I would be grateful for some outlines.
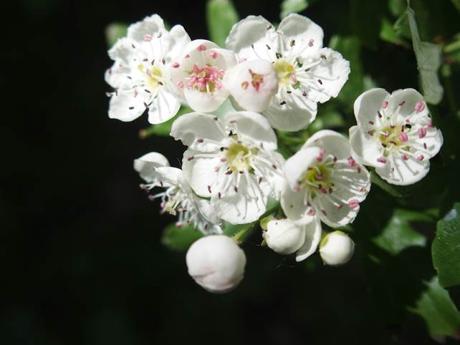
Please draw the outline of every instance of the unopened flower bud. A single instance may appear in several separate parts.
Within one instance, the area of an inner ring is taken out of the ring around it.
[[[304,244],[306,232],[304,228],[287,219],[273,219],[268,222],[267,229],[264,233],[264,238],[269,248],[279,254],[287,255],[295,252]]]
[[[201,238],[192,244],[186,255],[186,263],[188,268],[188,272],[195,282],[207,290],[214,293],[224,293],[229,291],[236,287],[243,279],[246,262],[246,258],[243,251],[232,238],[222,235],[212,235]]]
[[[341,265],[346,263],[350,260],[353,255],[354,251],[354,243],[348,235],[341,231],[335,231],[328,234],[321,240],[319,252],[322,259],[325,264],[330,265]]]

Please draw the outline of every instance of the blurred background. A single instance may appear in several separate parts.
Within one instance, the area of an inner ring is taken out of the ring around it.
[[[226,295],[212,295],[197,286],[187,274],[183,252],[171,250],[162,245],[162,231],[173,219],[159,214],[158,205],[149,201],[138,187],[140,180],[132,168],[132,160],[152,150],[159,150],[169,157],[173,165],[179,165],[183,147],[169,138],[153,137],[140,140],[138,132],[148,126],[145,116],[129,124],[107,118],[109,86],[104,83],[104,71],[112,64],[107,55],[106,27],[113,22],[131,23],[157,12],[170,24],[182,24],[193,39],[207,37],[205,0],[142,0],[116,1],[14,0],[0,3],[3,30],[0,53],[1,116],[0,121],[1,178],[0,208],[0,345],[61,345],[232,344],[294,345],[299,344],[437,344],[430,335],[423,318],[412,312],[424,284],[434,275],[428,246],[413,246],[390,258],[386,267],[376,268],[363,259],[370,252],[364,239],[350,265],[338,268],[323,267],[316,256],[304,264],[297,264],[260,246],[260,236],[256,233],[244,246],[248,259],[246,278],[238,289]],[[380,24],[385,17],[392,25],[397,16],[388,1],[316,0],[303,12],[324,28],[326,45],[334,34],[350,39],[335,48],[354,61],[360,89],[375,83],[390,90],[406,87],[419,87],[415,58],[411,46],[404,42],[391,43],[381,37]],[[413,6],[432,24],[420,27],[422,38],[434,42],[450,41],[460,30],[460,17],[453,0],[413,0]],[[274,22],[279,21],[280,0],[235,0],[234,4],[241,18],[251,14],[260,14]],[[392,199],[370,194],[381,208],[363,208],[357,227],[375,234],[381,230],[370,225],[370,218],[383,218],[382,225],[388,220],[385,203],[390,204]],[[458,187],[454,181],[459,170],[450,169],[442,179],[452,181],[449,202],[458,197]],[[458,95],[458,74],[450,79],[453,95]],[[430,240],[433,236],[434,226],[420,227]],[[341,116],[353,121],[351,109],[342,108]],[[439,106],[440,111],[449,107],[447,99]],[[455,337],[448,337],[445,343],[456,343]],[[455,141],[451,142],[452,150],[457,150]],[[404,291],[394,298],[393,291]]]

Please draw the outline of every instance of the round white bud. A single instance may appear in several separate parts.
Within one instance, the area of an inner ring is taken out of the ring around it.
[[[186,255],[186,262],[189,274],[195,281],[198,284],[208,291],[215,293],[224,293],[229,291],[236,287],[243,279],[246,262],[246,257],[243,250],[239,247],[233,239],[224,235],[212,235],[201,238],[192,244]]]
[[[350,260],[353,255],[354,251],[354,243],[348,235],[341,231],[335,231],[328,234],[321,240],[319,252],[322,259],[325,264],[330,265],[341,265],[346,263]]]
[[[287,255],[294,253],[304,244],[306,235],[304,227],[298,225],[287,219],[272,219],[267,224],[267,229],[264,233],[263,236],[269,248],[270,248],[278,254]]]

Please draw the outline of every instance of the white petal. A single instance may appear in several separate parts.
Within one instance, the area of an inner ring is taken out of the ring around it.
[[[261,16],[249,16],[234,25],[227,38],[226,43],[226,47],[232,50],[240,57],[241,61],[247,59],[254,59],[261,58],[267,60],[272,61],[272,58],[278,50],[277,39],[278,41],[278,36],[274,31],[272,24],[263,17]]]
[[[153,16],[147,17],[143,20],[133,24],[128,27],[127,37],[128,37],[138,42],[142,42],[147,41],[151,39],[148,35],[154,35],[165,30],[164,25],[162,18],[159,15],[155,14]]]
[[[345,159],[351,156],[351,147],[346,137],[339,133],[331,130],[320,130],[310,137],[307,141],[302,148],[313,147],[321,147],[325,149],[327,153],[332,153],[339,159]]]
[[[370,176],[368,172],[364,167],[360,166],[359,169],[348,169],[346,168],[341,170],[337,169],[334,174],[332,180],[334,184],[333,192],[329,194],[318,193],[315,198],[310,201],[315,206],[322,221],[332,227],[339,227],[353,222],[359,211],[359,204],[364,201],[370,189],[371,184],[370,180]]]
[[[170,29],[168,37],[168,45],[167,52],[165,56],[165,59],[168,63],[178,58],[184,49],[186,45],[190,42],[190,38],[188,34],[185,30],[183,26],[179,25],[175,25]]]
[[[302,261],[306,259],[313,254],[316,250],[320,241],[322,231],[321,224],[318,217],[314,216],[313,217],[309,217],[310,221],[306,222],[303,226],[305,227],[305,241],[301,248],[297,251],[296,256],[296,261],[298,262]]]
[[[169,163],[166,157],[161,154],[157,152],[151,152],[144,155],[139,158],[134,160],[134,168],[144,180],[148,182],[152,182],[156,176],[155,169],[161,167],[169,166]]]
[[[190,88],[184,88],[184,94],[185,100],[192,109],[198,112],[212,112],[216,110],[224,103],[228,96],[228,92],[224,89],[216,90],[215,92],[209,93]]]
[[[136,95],[134,90],[125,90],[119,89],[117,93],[113,94],[110,100],[109,109],[109,117],[120,120],[126,122],[132,121],[137,118],[143,114],[146,108],[144,103],[144,99],[139,95]]]
[[[159,181],[166,185],[171,185],[176,186],[183,183],[183,171],[180,169],[173,167],[159,167],[156,169],[156,173]]]
[[[234,128],[236,133],[247,140],[252,142],[259,146],[262,145],[264,149],[271,150],[277,150],[277,137],[266,118],[257,113],[246,111],[242,111],[240,112],[234,112],[228,113],[224,116],[223,121],[225,125],[231,128]]]
[[[119,62],[115,62],[113,66],[107,70],[104,76],[107,83],[113,88],[132,88],[132,83],[127,77],[127,76],[131,70],[130,68],[126,66]]]
[[[167,121],[176,115],[179,110],[181,105],[177,97],[162,87],[158,92],[157,97],[153,98],[151,103],[149,107],[148,118],[149,123],[154,124],[159,124]]]
[[[224,79],[224,86],[230,93],[237,105],[243,109],[257,112],[261,112],[267,108],[278,89],[278,83],[275,71],[271,63],[263,60],[251,60],[242,62],[226,72]]]
[[[379,88],[374,88],[363,93],[355,100],[354,105],[354,113],[358,124],[361,128],[362,131],[366,132],[373,128],[373,124],[377,121],[378,117],[378,113],[383,106],[385,101],[388,101],[389,95],[387,91],[383,89]]]
[[[267,118],[272,126],[278,130],[289,131],[297,131],[305,128],[316,118],[317,108],[316,102],[313,102],[309,99],[303,96],[301,92],[294,91],[290,94],[282,95],[280,92],[273,97],[272,101],[268,108],[263,113]]]
[[[349,129],[350,142],[353,152],[355,159],[359,162],[363,164],[375,167],[381,167],[385,165],[385,164],[377,160],[384,155],[383,154],[384,149],[378,141],[366,133],[363,133],[358,126],[354,126]]]
[[[337,97],[340,91],[347,80],[350,72],[350,66],[348,61],[344,59],[340,53],[328,48],[323,48],[318,52],[321,63],[311,68],[309,76],[313,75],[317,83],[316,87],[311,89],[311,91],[308,96],[312,100],[323,103],[327,101],[332,97]],[[299,76],[298,80],[302,83],[301,77]]]
[[[394,114],[398,113],[400,115],[399,119],[404,120],[406,116],[408,116],[414,113],[418,102],[424,102],[423,96],[416,90],[411,88],[407,88],[394,91],[389,98],[389,102],[387,114]],[[427,109],[426,105],[422,114],[427,114]]]
[[[226,136],[224,129],[217,117],[208,114],[196,113],[191,113],[180,116],[174,122],[171,129],[171,136],[177,140],[181,140],[183,144],[190,147],[195,150],[207,152],[211,151],[215,151],[219,149],[222,141]]]
[[[111,59],[115,61],[119,61],[126,65],[128,65],[129,64],[132,57],[135,52],[135,51],[132,46],[133,42],[131,39],[127,38],[122,38],[118,40],[108,52],[108,54]]]
[[[290,14],[282,20],[278,27],[278,31],[283,32],[286,46],[291,47],[290,52],[290,56],[298,56],[301,52],[303,55],[313,53],[322,47],[324,34],[322,28],[308,18],[304,16],[296,14]]]
[[[421,161],[416,158],[411,156],[408,160],[404,160],[399,157],[392,156],[388,158],[388,162],[383,168],[376,168],[376,173],[390,184],[399,185],[408,185],[413,184],[421,180],[428,174],[430,166],[428,158]]]
[[[252,192],[252,188],[247,185],[247,181],[242,178],[238,188],[238,192],[233,193],[231,192],[227,193],[220,198],[214,196],[212,201],[215,205],[216,211],[220,218],[232,224],[244,224],[253,222],[259,219],[261,215],[265,213],[268,199],[269,190],[267,190],[268,185],[261,184],[261,187],[265,189],[257,197],[251,196]]]
[[[435,156],[440,150],[443,144],[443,139],[442,132],[438,129],[434,127],[426,128],[426,135],[422,138],[417,138],[415,144],[414,142],[414,147],[417,151],[416,156],[422,154],[427,158],[431,158]]]
[[[294,221],[301,221],[306,217],[307,203],[306,205],[307,195],[306,195],[307,191],[303,190],[295,192],[291,189],[287,183],[286,183],[282,192],[280,201],[283,210],[286,216],[290,219]]]
[[[296,190],[298,187],[298,183],[299,181],[307,171],[308,167],[316,163],[318,157],[321,151],[320,147],[307,147],[301,149],[287,160],[284,166],[284,173],[287,181],[292,190]]]
[[[201,231],[205,230],[206,233],[222,233],[222,230],[220,226],[221,220],[216,213],[214,205],[207,199],[200,198],[196,198],[197,207],[202,216],[208,221],[210,226],[212,224],[211,228],[205,229],[200,229]]]
[[[189,149],[184,152],[182,164],[183,173],[186,179],[196,194],[203,197],[210,197],[212,192],[211,188],[216,182],[218,176],[214,169],[220,163],[220,159],[217,155],[206,158],[195,157],[201,154],[199,152]]]

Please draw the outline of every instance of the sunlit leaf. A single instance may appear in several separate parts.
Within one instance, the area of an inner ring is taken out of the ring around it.
[[[285,0],[281,3],[281,7],[280,18],[282,19],[291,13],[298,13],[304,10],[308,7],[309,4],[307,0]]]
[[[422,317],[425,321],[430,334],[434,339],[441,340],[447,336],[458,337],[460,329],[460,314],[450,297],[448,291],[446,290],[440,285],[437,277],[436,277],[426,284],[426,289],[422,294],[415,307],[412,311]]]
[[[376,245],[393,255],[397,255],[405,249],[412,246],[424,247],[426,244],[426,237],[414,230],[413,225],[414,222],[421,223],[431,222],[434,220],[429,216],[428,216],[423,213],[400,209],[395,209],[392,216],[379,235],[372,240]]]
[[[233,4],[231,0],[209,0],[207,4],[207,22],[210,39],[219,45],[223,47],[225,43],[226,38],[232,27],[239,19],[238,15]]]
[[[161,240],[162,244],[172,250],[182,252],[187,250],[193,242],[202,237],[203,235],[201,232],[195,229],[191,226],[186,226],[178,227],[174,224],[170,224],[172,225],[167,226],[162,235],[162,239]]]
[[[416,56],[418,70],[419,70],[420,79],[425,99],[428,103],[437,104],[441,101],[443,94],[443,89],[439,80],[438,74],[438,70],[441,65],[441,47],[435,44],[421,41],[415,17],[415,13],[412,8],[408,5],[406,12],[407,18],[411,32],[413,48]]]
[[[436,237],[433,243],[432,248],[433,262],[434,266],[438,272],[439,279],[442,286],[449,287],[460,284],[460,203],[456,203],[451,211],[449,211],[445,217],[437,223],[437,228]]]
[[[127,31],[127,25],[123,23],[111,23],[106,27],[105,31],[106,41],[108,46],[111,47],[118,39],[123,37],[126,35]]]

